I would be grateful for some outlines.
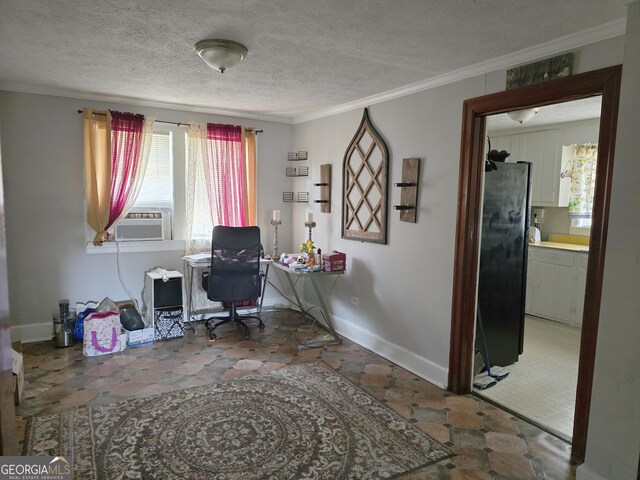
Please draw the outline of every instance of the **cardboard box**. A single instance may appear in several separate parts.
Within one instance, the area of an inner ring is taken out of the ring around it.
[[[150,344],[154,342],[154,328],[152,327],[127,332],[127,345],[130,347],[135,347],[147,344]]]
[[[19,405],[22,399],[23,392],[24,386],[24,374],[23,355],[20,353],[12,349],[12,371],[14,375],[15,380],[14,385],[14,401],[15,405]]]

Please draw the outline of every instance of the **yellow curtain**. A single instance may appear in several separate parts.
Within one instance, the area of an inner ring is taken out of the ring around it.
[[[257,214],[256,210],[257,200],[256,196],[257,190],[257,184],[256,180],[257,176],[256,157],[256,134],[255,129],[249,128],[243,128],[243,146],[245,150],[246,174],[246,182],[245,209],[247,221],[247,225],[257,225]]]
[[[109,217],[111,165],[111,114],[107,111],[96,111],[92,109],[85,108],[83,112],[84,134],[85,180],[87,207],[87,222],[97,233],[93,241],[94,245],[101,245],[107,238],[104,230],[108,223]]]

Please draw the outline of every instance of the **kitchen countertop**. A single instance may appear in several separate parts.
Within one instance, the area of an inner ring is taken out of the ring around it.
[[[548,248],[562,250],[577,252],[584,252],[588,253],[589,249],[589,245],[583,245],[560,242],[543,241],[535,243],[531,242],[529,244],[530,247],[535,247]]]

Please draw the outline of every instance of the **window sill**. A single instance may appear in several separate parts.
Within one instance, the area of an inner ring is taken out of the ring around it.
[[[184,240],[164,240],[162,241],[134,241],[120,242],[119,247],[120,253],[132,253],[170,251],[180,251],[184,252],[186,244]],[[117,251],[115,242],[108,242],[101,246],[95,246],[89,242],[86,247],[87,254],[101,254],[116,253]]]

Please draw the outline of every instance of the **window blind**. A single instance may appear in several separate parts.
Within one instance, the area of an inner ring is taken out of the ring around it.
[[[147,207],[151,206],[165,208],[171,208],[173,204],[172,149],[172,138],[170,132],[154,132],[150,148],[150,152],[144,179],[138,196],[135,203],[135,207]]]

